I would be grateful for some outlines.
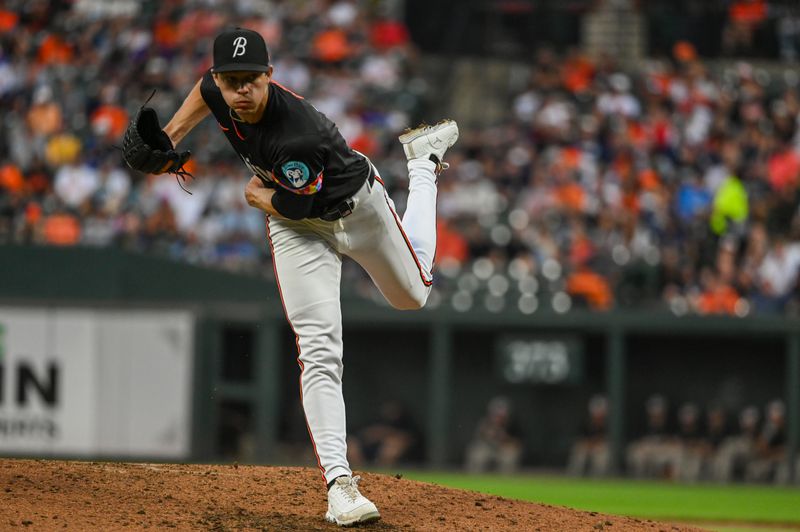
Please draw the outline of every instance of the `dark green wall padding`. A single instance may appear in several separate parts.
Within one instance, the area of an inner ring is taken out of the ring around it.
[[[277,291],[270,280],[253,276],[245,276],[144,255],[109,249],[87,248],[63,248],[28,246],[0,246],[0,297],[7,299],[64,299],[110,301],[143,301],[158,302],[227,301],[260,302],[273,298],[279,305]]]

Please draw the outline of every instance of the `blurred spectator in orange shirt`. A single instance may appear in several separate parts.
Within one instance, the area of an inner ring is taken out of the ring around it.
[[[613,297],[609,283],[604,277],[591,270],[587,266],[583,265],[567,277],[566,284],[566,289],[570,296],[576,299],[585,301],[592,310],[609,310],[613,301]]]
[[[349,58],[352,52],[347,35],[343,30],[336,28],[332,28],[321,32],[315,37],[313,44],[314,54],[317,59],[327,63],[337,63]]]
[[[99,107],[91,116],[91,124],[94,131],[98,136],[102,136],[109,140],[115,140],[121,137],[127,127],[129,119],[127,112],[120,106],[111,104],[107,104]]]
[[[555,186],[553,191],[556,202],[563,208],[574,213],[582,212],[586,203],[586,191],[572,176],[573,172],[568,170],[561,170],[560,175],[556,175],[560,183]]]
[[[767,13],[767,4],[766,0],[739,0],[732,3],[729,9],[729,19],[736,23],[755,26],[761,23],[766,19]]]
[[[79,220],[74,216],[65,212],[58,212],[46,217],[43,228],[43,237],[46,244],[65,246],[74,245],[80,241],[81,230]]]
[[[766,0],[737,0],[732,3],[728,10],[728,21],[722,33],[722,40],[723,50],[730,55],[742,55],[752,51],[755,32],[766,22],[768,6]]]
[[[19,15],[12,11],[4,10],[0,10],[0,33],[4,33],[10,31],[16,27],[19,21]]]
[[[55,64],[66,64],[71,62],[73,58],[73,51],[72,46],[68,43],[58,34],[52,33],[44,38],[41,43],[38,54],[39,63],[44,65]]]
[[[153,36],[154,41],[162,51],[166,51],[173,50],[178,47],[180,35],[177,24],[166,18],[161,18],[154,23]]]
[[[561,72],[563,87],[573,94],[587,92],[591,87],[595,70],[592,62],[577,49],[573,49],[569,51]]]
[[[707,268],[701,272],[701,282],[702,290],[697,297],[695,302],[696,310],[702,314],[735,314],[737,309],[737,304],[740,299],[739,295],[733,287],[720,279],[719,275]]]
[[[16,195],[21,195],[25,184],[24,178],[22,173],[18,167],[10,163],[0,166],[0,190],[6,190],[8,193]]]
[[[577,218],[571,222],[573,233],[569,250],[569,260],[574,265],[585,265],[592,258],[595,253],[595,247],[592,241],[587,234],[585,223],[580,219]]]
[[[680,63],[690,63],[697,60],[697,51],[693,44],[684,40],[676,42],[673,46],[672,53],[673,51],[673,58]]]
[[[437,222],[437,235],[436,262],[440,264],[446,262],[454,262],[460,265],[469,258],[469,247],[465,238],[457,231],[452,228],[446,219],[442,219]]]

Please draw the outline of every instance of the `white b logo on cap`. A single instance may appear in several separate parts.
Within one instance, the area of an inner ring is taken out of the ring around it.
[[[247,39],[243,36],[239,36],[233,41],[234,49],[232,57],[234,58],[241,55],[245,55],[245,48],[247,43]]]

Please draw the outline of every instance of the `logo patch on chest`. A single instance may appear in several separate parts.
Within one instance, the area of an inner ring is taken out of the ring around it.
[[[309,181],[310,175],[310,171],[307,165],[302,162],[296,161],[291,161],[282,165],[281,169],[284,175],[295,188],[298,188],[304,185]]]

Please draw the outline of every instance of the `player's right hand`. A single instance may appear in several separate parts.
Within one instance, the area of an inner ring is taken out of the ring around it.
[[[245,188],[245,198],[249,206],[254,207],[266,212],[270,212],[272,208],[271,198],[275,191],[273,187],[268,186],[260,177],[253,175]]]

